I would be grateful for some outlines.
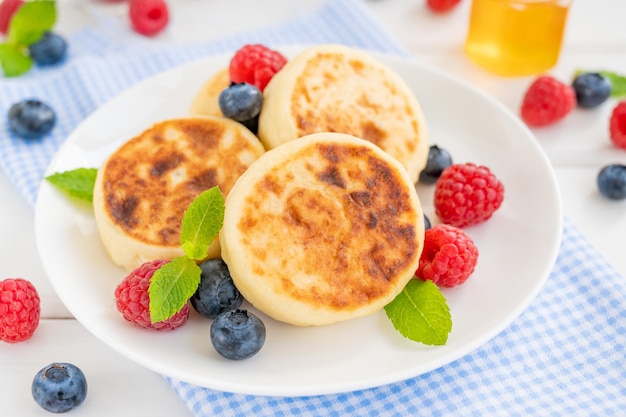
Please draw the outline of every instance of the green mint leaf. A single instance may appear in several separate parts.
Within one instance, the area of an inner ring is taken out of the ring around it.
[[[621,75],[613,72],[607,71],[600,71],[600,74],[607,78],[611,84],[611,97],[616,98],[620,98],[626,96],[626,76]]]
[[[430,280],[424,281],[416,278],[411,280],[397,297],[385,307],[385,312],[395,328],[405,337],[411,340],[429,345],[445,345],[452,326],[450,311],[445,298],[438,287]]]
[[[29,46],[39,40],[45,32],[52,29],[56,20],[56,6],[54,0],[35,0],[25,2],[12,17],[8,31],[7,38],[8,43],[15,45]]]
[[[175,258],[171,261],[161,266],[154,274],[151,279],[148,291],[150,299],[149,306],[151,321],[155,323],[166,320],[178,312],[195,292],[199,284],[201,275],[201,269],[194,261],[183,256]]]
[[[93,198],[93,192],[97,174],[97,169],[93,168],[77,168],[77,169],[53,174],[44,178],[56,187],[69,194],[80,199],[92,202]]]
[[[182,220],[180,242],[185,253],[190,259],[201,260],[206,257],[208,248],[218,234],[223,224],[224,212],[224,198],[218,186],[205,191],[194,199],[187,209]]]
[[[8,77],[13,77],[21,75],[29,71],[32,66],[32,60],[25,52],[23,47],[5,43],[0,44],[0,65],[5,76]]]

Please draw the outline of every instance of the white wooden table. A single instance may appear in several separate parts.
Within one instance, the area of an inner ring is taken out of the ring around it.
[[[183,416],[191,414],[161,377],[123,357],[95,338],[74,319],[54,293],[38,259],[36,251],[32,209],[9,183],[4,173],[0,172],[0,278],[24,277],[36,284],[42,299],[42,319],[34,340],[14,345],[0,343],[0,399],[3,416],[35,416],[50,415],[35,404],[30,393],[31,379],[40,368],[54,361],[68,361],[80,366],[88,377],[90,390],[88,400],[71,414],[77,416]],[[626,152],[608,146],[608,118],[613,105],[609,104],[591,112],[578,110],[559,125],[534,131],[554,165],[561,190],[564,212],[600,250],[622,275],[626,277],[626,258],[622,244],[626,229],[626,202],[612,202],[601,197],[596,190],[596,175],[603,165],[615,162],[626,163]],[[451,13],[439,16],[431,14],[425,7],[425,0],[363,0],[384,25],[416,59],[457,76],[496,98],[516,113],[530,78],[498,78],[476,67],[463,55],[462,46],[467,26],[470,0],[465,0]],[[626,2],[622,0],[574,0],[566,32],[563,52],[558,65],[550,72],[567,81],[576,69],[607,69],[626,73],[626,30],[622,24],[626,12]],[[195,0],[169,0],[176,18],[168,29],[168,39],[185,41],[208,40],[223,34],[290,17],[303,12],[321,1],[267,0],[261,2],[246,0],[215,2]],[[68,34],[104,15],[125,19],[125,3],[90,0],[57,0],[59,16],[57,31]],[[228,9],[247,10],[236,24],[221,19],[222,13]]]

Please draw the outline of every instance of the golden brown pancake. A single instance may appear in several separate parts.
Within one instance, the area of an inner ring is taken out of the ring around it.
[[[132,270],[144,262],[156,259],[170,259],[184,254],[180,246],[180,229],[183,214],[195,197],[213,186],[219,186],[223,194],[227,195],[237,178],[265,151],[260,142],[251,132],[240,124],[222,117],[192,117],[161,121],[125,143],[110,156],[98,171],[93,200],[95,217],[103,244],[114,262],[128,270]],[[207,258],[218,257],[220,253],[219,242],[216,238],[208,251]]]
[[[393,300],[413,276],[422,250],[424,230],[422,209],[413,184],[406,171],[398,161],[368,141],[346,134],[324,132],[308,135],[294,141],[287,142],[265,153],[241,176],[227,197],[224,224],[220,236],[222,257],[227,264],[236,286],[246,299],[262,312],[278,320],[297,325],[323,325],[363,316],[376,312]]]
[[[364,51],[339,45],[319,45],[308,48],[290,60],[272,79],[264,91],[264,104],[260,115],[258,136],[268,150],[286,142],[311,133],[324,131],[346,133],[368,140],[381,148],[400,161],[406,168],[412,181],[416,182],[427,160],[429,145],[426,125],[420,105],[408,85],[391,69]]]
[[[228,66],[212,75],[202,86],[196,93],[190,107],[190,115],[211,116],[222,116],[218,101],[220,93],[229,86],[230,82]]]

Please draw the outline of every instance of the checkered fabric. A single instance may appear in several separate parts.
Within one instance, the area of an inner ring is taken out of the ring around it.
[[[187,405],[194,416],[572,416],[626,416],[626,280],[617,274],[567,219],[564,223],[562,244],[556,264],[544,287],[526,311],[505,330],[475,351],[447,365],[415,378],[384,386],[355,392],[311,397],[275,397],[232,394],[199,387],[165,376],[165,380]],[[51,134],[39,140],[25,141],[10,134],[5,118],[0,119],[0,167],[32,205],[46,167],[64,138],[87,116],[110,98],[143,78],[192,60],[218,53],[231,52],[245,42],[258,42],[275,45],[333,42],[399,54],[405,52],[357,0],[332,0],[305,17],[298,17],[277,26],[231,36],[209,43],[155,47],[150,42],[122,37],[118,21],[102,18],[98,27],[84,30],[70,38],[71,52],[69,60],[60,67],[43,70],[34,69],[27,76],[0,82],[0,110],[4,115],[12,103],[27,97],[37,97],[47,102],[57,111],[58,123]]]

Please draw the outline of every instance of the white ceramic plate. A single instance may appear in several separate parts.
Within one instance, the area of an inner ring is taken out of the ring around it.
[[[486,223],[465,229],[480,249],[479,263],[473,276],[462,286],[444,291],[451,309],[453,328],[446,346],[432,347],[409,341],[396,332],[382,311],[370,317],[319,328],[299,328],[277,322],[262,315],[267,328],[266,344],[255,357],[237,362],[222,359],[211,346],[209,335],[210,322],[193,313],[188,323],[174,332],[163,333],[141,329],[128,324],[115,309],[113,291],[125,273],[110,261],[101,245],[90,205],[71,200],[44,181],[41,187],[36,208],[36,231],[38,248],[43,264],[56,291],[71,313],[90,331],[121,354],[157,372],[199,385],[230,392],[285,396],[336,393],[378,386],[416,376],[444,365],[472,351],[504,329],[526,308],[542,286],[555,261],[559,246],[562,217],[557,182],[547,159],[529,130],[506,108],[467,85],[441,73],[400,58],[378,55],[407,81],[422,104],[429,126],[431,142],[451,150],[455,162],[473,162],[488,165],[506,186],[505,200],[498,212]],[[141,82],[104,105],[78,127],[63,145],[47,170],[47,174],[80,167],[96,167],[124,141],[160,120],[186,115],[194,93],[210,74],[228,64],[228,55],[191,63]],[[432,205],[432,186],[417,186],[425,211],[435,222]]]

